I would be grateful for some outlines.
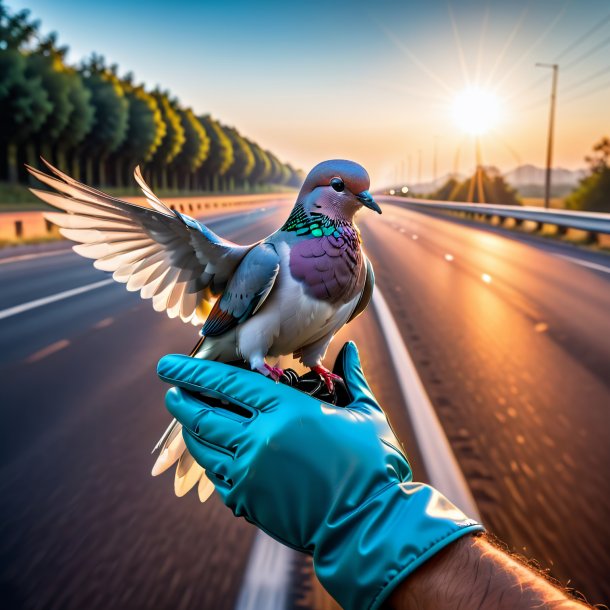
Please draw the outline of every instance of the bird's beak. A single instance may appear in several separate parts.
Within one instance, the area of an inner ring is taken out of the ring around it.
[[[380,214],[383,212],[377,203],[373,198],[369,191],[364,191],[356,195],[357,199],[366,207],[370,209],[375,211]]]

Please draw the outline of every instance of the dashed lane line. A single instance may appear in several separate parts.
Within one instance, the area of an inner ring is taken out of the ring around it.
[[[43,348],[32,354],[26,359],[26,363],[31,364],[39,361],[69,346],[70,345],[70,341],[66,339],[62,339],[51,344]]]
[[[111,277],[103,280],[65,291],[59,293],[31,301],[15,306],[0,311],[0,320],[8,318],[46,305],[94,290],[115,282]]]
[[[72,252],[71,248],[66,248],[64,249],[54,250],[46,252],[38,252],[20,255],[16,255],[11,257],[0,258],[0,265],[40,258],[60,255],[70,253]]]

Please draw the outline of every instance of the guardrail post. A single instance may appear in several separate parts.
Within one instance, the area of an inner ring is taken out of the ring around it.
[[[599,241],[599,235],[597,232],[589,231],[586,236],[585,241],[586,244],[591,245],[597,244]]]
[[[568,230],[568,227],[564,226],[557,226],[556,229],[556,235],[559,237],[563,237],[567,234]]]

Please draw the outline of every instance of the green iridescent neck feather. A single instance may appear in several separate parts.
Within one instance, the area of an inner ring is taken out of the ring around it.
[[[346,221],[334,220],[323,214],[319,214],[314,212],[307,214],[301,205],[297,205],[292,211],[289,217],[280,230],[291,232],[295,232],[298,236],[309,235],[314,237],[333,236],[337,238],[344,233],[346,227],[350,226],[350,223]]]

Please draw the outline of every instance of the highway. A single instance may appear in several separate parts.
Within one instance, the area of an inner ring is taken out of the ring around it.
[[[203,507],[193,493],[182,499],[174,497],[171,474],[152,479],[150,450],[170,419],[162,406],[164,388],[155,375],[156,360],[165,353],[189,351],[196,339],[196,329],[153,311],[152,307],[69,250],[66,242],[51,246],[0,253],[0,376],[2,384],[0,419],[0,599],[5,608],[170,609],[233,608],[240,593],[255,530],[242,520],[234,519],[214,495]],[[592,603],[608,603],[610,552],[609,411],[610,397],[610,262],[604,256],[463,221],[414,212],[382,198],[383,216],[362,212],[359,220],[365,247],[375,267],[377,280],[489,530],[513,550],[535,559],[558,579],[583,592]],[[354,338],[360,346],[367,375],[413,463],[416,479],[427,476],[375,313],[371,310],[342,330],[330,349],[329,362],[346,338]],[[270,201],[266,206],[214,216],[208,223],[215,231],[237,242],[248,243],[273,231],[290,211],[286,202]],[[289,606],[314,607],[293,594]],[[290,584],[293,590],[304,586],[297,576]]]

